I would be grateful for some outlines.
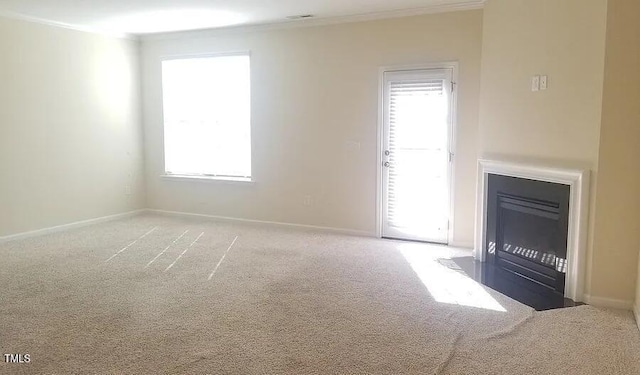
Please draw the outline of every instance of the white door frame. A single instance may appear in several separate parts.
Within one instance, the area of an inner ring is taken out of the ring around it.
[[[448,183],[450,191],[449,198],[449,213],[448,244],[452,244],[455,223],[454,216],[454,205],[456,153],[457,105],[458,79],[458,74],[459,64],[455,61],[448,62],[438,62],[413,65],[409,65],[382,67],[379,69],[378,106],[377,143],[376,170],[377,185],[376,194],[376,238],[382,238],[383,218],[383,193],[384,189],[383,184],[384,180],[382,170],[384,146],[384,123],[385,119],[384,96],[385,91],[384,84],[384,74],[388,72],[392,72],[416,70],[434,70],[451,69],[453,80],[451,98],[451,121],[449,131],[449,151],[451,156],[449,170]]]

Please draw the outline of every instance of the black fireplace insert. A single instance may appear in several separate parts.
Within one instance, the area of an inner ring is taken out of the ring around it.
[[[509,275],[523,288],[532,287],[545,289],[559,296],[564,294],[567,259],[567,245],[570,189],[568,185],[490,174],[488,180],[486,240],[485,247],[488,262],[501,272]]]

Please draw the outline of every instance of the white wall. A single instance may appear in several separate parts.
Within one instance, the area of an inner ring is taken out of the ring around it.
[[[142,144],[139,110],[138,42],[110,38],[22,21],[0,19],[0,103],[0,236],[19,233],[137,209],[144,206]],[[125,195],[125,186],[131,186],[132,195]]]
[[[501,154],[525,157],[563,160],[583,164],[595,169],[597,165],[602,96],[606,18],[606,1],[562,0],[489,0],[485,7],[482,67],[482,85],[479,140],[481,154]],[[533,74],[545,74],[549,76],[549,90],[534,93],[530,90],[530,79]]]
[[[150,208],[261,220],[333,227],[375,233],[377,145],[379,67],[443,61],[460,61],[458,136],[456,170],[454,242],[471,245],[473,238],[473,228],[477,124],[482,21],[482,11],[466,11],[368,22],[268,31],[224,34],[190,33],[164,40],[143,40],[143,87],[146,146],[148,203]],[[253,165],[255,184],[247,185],[213,182],[166,181],[159,178],[163,171],[163,134],[161,76],[161,60],[163,56],[232,51],[252,51],[252,97]],[[349,151],[346,146],[347,141],[360,142],[360,152]],[[305,207],[302,200],[305,195],[313,196],[313,206]]]

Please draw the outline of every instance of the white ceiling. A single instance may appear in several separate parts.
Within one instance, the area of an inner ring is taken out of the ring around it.
[[[459,6],[476,5],[482,4],[485,0],[0,0],[0,15],[25,19],[81,29],[117,34],[143,34],[163,32],[285,22],[287,16],[311,14],[320,19],[346,16],[369,15],[390,12],[407,11],[426,12],[430,9],[454,9]]]

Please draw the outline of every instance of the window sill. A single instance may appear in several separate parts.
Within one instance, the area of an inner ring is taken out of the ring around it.
[[[236,183],[245,184],[252,184],[255,182],[251,178],[241,177],[227,177],[217,176],[195,175],[182,175],[164,174],[160,176],[163,180],[182,181],[197,181],[220,182]]]

